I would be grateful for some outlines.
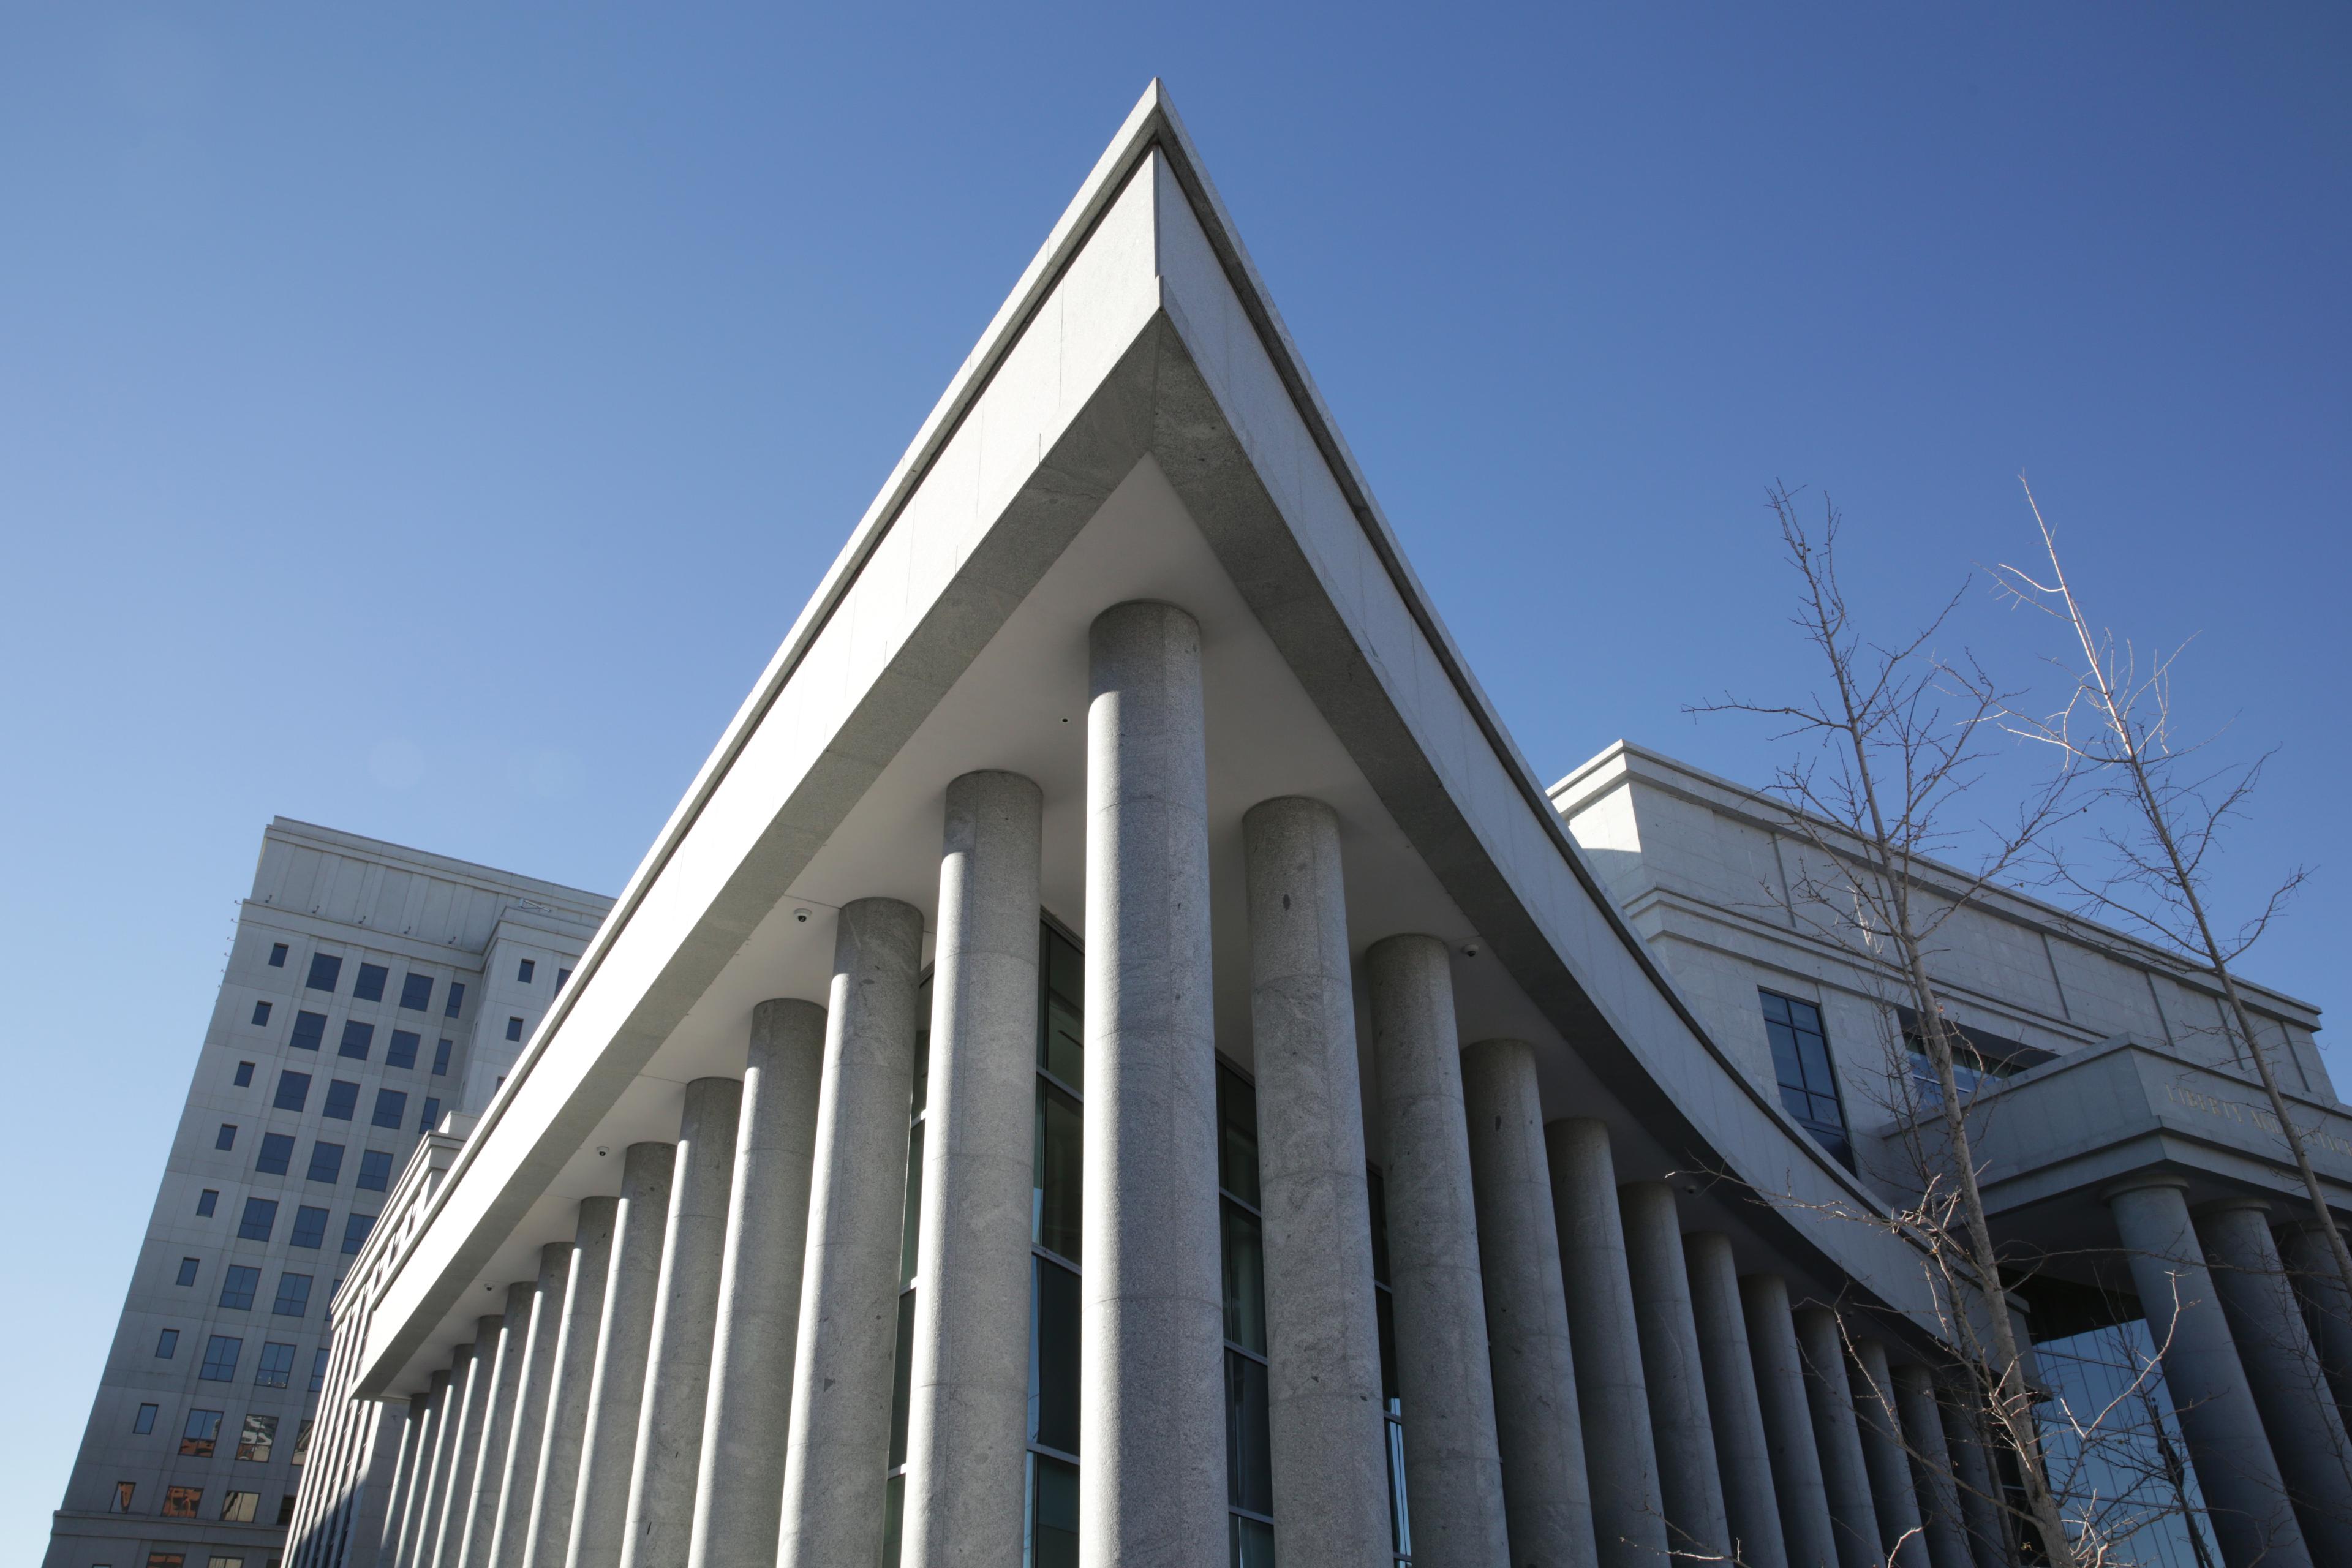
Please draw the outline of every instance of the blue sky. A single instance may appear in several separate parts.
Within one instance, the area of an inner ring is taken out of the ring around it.
[[[2195,637],[2177,700],[2237,754],[2280,750],[2222,874],[2229,902],[2299,860],[2317,875],[2251,971],[2335,1009],[2352,912],[2344,778],[2352,207],[2352,13],[2313,7],[282,7],[13,6],[0,21],[0,710],[15,764],[0,769],[0,952],[7,953],[16,1125],[4,1153],[17,1286],[0,1307],[30,1419],[0,1425],[0,1556],[35,1561],[82,1425],[264,822],[280,812],[603,890],[616,889],[931,403],[1146,80],[1163,76],[1414,563],[1538,771],[1557,776],[1619,735],[1759,782],[1780,753],[1762,727],[1683,714],[1729,681],[1769,696],[1811,684],[1761,498],[1772,479],[1831,488],[1847,508],[1854,593],[1895,628],[2032,539],[2015,477],[2029,471],[2098,616],[2147,643]],[[2023,680],[2046,642],[1979,588],[1951,634]]]

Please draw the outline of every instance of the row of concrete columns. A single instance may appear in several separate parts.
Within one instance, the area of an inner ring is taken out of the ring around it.
[[[770,1002],[756,1011],[744,1077],[689,1084],[677,1140],[627,1148],[617,1198],[595,1198],[417,1401],[384,1536],[397,1568],[810,1568],[875,1562],[883,1530],[923,922],[906,903],[868,898],[840,910],[828,1003]],[[1970,1568],[1954,1501],[1922,1532],[1908,1458],[1944,1444],[1933,1387],[1767,1275],[1739,1277],[1726,1237],[1683,1234],[1672,1188],[1618,1182],[1603,1123],[1543,1121],[1531,1046],[1457,1038],[1447,944],[1402,934],[1365,954],[1415,1563],[1423,1565],[1654,1564],[1669,1550],[1771,1568],[1860,1568],[1893,1549],[1906,1568]],[[1198,626],[1172,605],[1133,603],[1094,623],[1087,744],[1080,1552],[1088,1565],[1208,1568],[1225,1561],[1226,1485],[1204,727]],[[946,797],[910,1353],[903,1560],[930,1565],[1017,1563],[1024,1528],[1042,797],[1028,779],[985,772],[955,780]],[[1338,818],[1318,802],[1284,797],[1244,819],[1276,1531],[1284,1568],[1383,1562],[1390,1531],[1354,995]]]

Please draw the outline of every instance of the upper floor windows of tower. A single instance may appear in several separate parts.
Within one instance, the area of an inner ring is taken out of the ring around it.
[[[200,1380],[226,1382],[232,1380],[241,1354],[241,1339],[236,1337],[214,1335],[208,1338],[205,1357],[199,1372]]]
[[[250,1022],[255,1026],[263,1026],[268,1024],[272,1011],[272,1004],[268,1001],[256,1001]]]
[[[314,1277],[304,1274],[283,1272],[272,1309],[273,1314],[302,1318],[306,1316]]]
[[[186,1419],[179,1449],[180,1457],[208,1458],[213,1456],[223,1418],[223,1412],[192,1408]]]
[[[302,1205],[298,1209],[289,1242],[291,1246],[316,1250],[322,1246],[329,1213],[326,1208]]]
[[[421,1042],[418,1035],[412,1031],[394,1030],[391,1036],[385,1060],[387,1068],[413,1069]]]
[[[338,1183],[345,1149],[341,1144],[320,1141],[315,1142],[307,1173],[307,1180],[332,1185]]]
[[[354,999],[379,1002],[383,999],[388,979],[388,969],[382,965],[363,963],[359,965],[353,991]]]
[[[283,1175],[289,1170],[296,1140],[290,1135],[282,1133],[264,1133],[256,1160],[256,1170],[260,1173]]]
[[[520,961],[517,976],[518,983],[526,984],[532,984],[535,973],[535,961],[527,958]]]
[[[371,1232],[377,1216],[355,1212],[348,1215],[341,1250],[346,1255],[358,1253]]]
[[[356,1082],[338,1079],[331,1081],[321,1114],[330,1119],[352,1121],[354,1116],[360,1087]]]
[[[401,1126],[404,1120],[407,1096],[405,1091],[389,1089],[379,1089],[372,1115],[372,1124],[376,1127],[395,1130]]]
[[[432,1069],[432,1076],[445,1076],[448,1072],[454,1042],[447,1038],[442,1038],[437,1041]]]
[[[315,1051],[320,1048],[327,1020],[325,1015],[305,1011],[299,1011],[289,1042],[290,1048]]]
[[[239,1238],[267,1243],[270,1238],[278,1208],[277,1201],[249,1195],[246,1203],[238,1231]]]
[[[209,1217],[215,1213],[218,1197],[218,1191],[211,1189],[205,1189],[200,1192],[195,1209],[195,1213],[198,1217]]]
[[[143,1436],[152,1434],[159,1411],[159,1405],[152,1404],[141,1404],[134,1420],[133,1430],[134,1435]]]
[[[311,1079],[310,1074],[282,1068],[278,1080],[272,1108],[298,1112],[304,1109]]]
[[[272,967],[284,967],[289,954],[289,944],[282,942],[272,943],[268,963]]]
[[[190,1257],[182,1259],[179,1265],[175,1284],[180,1287],[192,1287],[195,1281],[200,1267],[200,1259]]]
[[[419,1132],[431,1132],[436,1129],[440,1119],[441,1100],[436,1098],[428,1098],[425,1100],[420,1120]]]
[[[466,988],[462,983],[453,982],[448,985],[445,1008],[445,1017],[458,1017],[462,1007]]]
[[[508,1041],[520,1041],[523,1037],[523,1027],[524,1020],[520,1016],[510,1016],[507,1023],[505,1037]]]
[[[572,969],[560,967],[557,972],[554,986],[554,991],[559,994],[572,973]]]
[[[282,1389],[289,1386],[296,1349],[290,1344],[266,1342],[257,1362],[255,1386]]]
[[[1853,1161],[1833,1068],[1819,1008],[1813,1003],[1759,989],[1783,1108],[1830,1153],[1851,1170]]]
[[[434,982],[430,975],[410,973],[404,976],[399,1004],[404,1010],[428,1011]]]
[[[225,1272],[218,1303],[219,1309],[230,1310],[246,1310],[251,1308],[258,1282],[259,1271],[257,1268],[247,1266],[230,1266]]]
[[[306,981],[306,988],[332,994],[337,987],[342,961],[341,957],[321,953],[314,953]]]
[[[368,1059],[373,1039],[373,1025],[348,1019],[344,1024],[339,1047],[339,1054],[343,1057],[363,1061]]]
[[[228,1151],[233,1150],[237,1131],[237,1125],[230,1123],[221,1123],[215,1135],[215,1151]]]
[[[256,1064],[250,1061],[240,1061],[237,1065],[233,1077],[233,1085],[239,1088],[249,1087],[253,1080]]]
[[[355,1185],[360,1190],[385,1191],[388,1187],[394,1156],[387,1151],[367,1150],[363,1152]]]
[[[177,1329],[166,1328],[160,1331],[155,1355],[156,1359],[174,1359],[180,1332]]]

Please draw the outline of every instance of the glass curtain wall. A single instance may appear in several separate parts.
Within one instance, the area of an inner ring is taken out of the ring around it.
[[[1402,1418],[1397,1357],[1395,1324],[1386,1232],[1384,1182],[1379,1171],[1368,1169],[1368,1207],[1371,1235],[1376,1311],[1385,1418],[1383,1432],[1391,1507],[1392,1557],[1399,1564],[1412,1562],[1412,1548],[1402,1431]]]
[[[911,1352],[914,1326],[928,1078],[931,978],[927,974],[919,986],[918,1016],[925,1021],[917,1037],[910,1101],[902,1232],[900,1282],[895,1344],[892,1403],[882,1564],[894,1565],[900,1562],[904,1518],[905,1480],[911,1393]]]
[[[1076,1568],[1079,1435],[1079,1278],[1082,1262],[1081,1181],[1084,1077],[1083,1036],[1084,988],[1082,957],[1077,944],[1048,921],[1041,931],[1033,1205],[1033,1240],[1024,1561],[1027,1568]]]
[[[1231,1568],[1275,1568],[1266,1329],[1264,1299],[1264,1258],[1255,1089],[1240,1073],[1220,1061],[1217,1078],[1230,1556]]]

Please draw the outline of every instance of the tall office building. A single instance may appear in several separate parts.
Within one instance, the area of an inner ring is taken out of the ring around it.
[[[610,900],[580,890],[283,818],[269,825],[104,1370],[52,1534],[47,1568],[275,1568],[282,1552],[328,1358],[328,1305],[425,1132],[485,1104],[582,953]]]

